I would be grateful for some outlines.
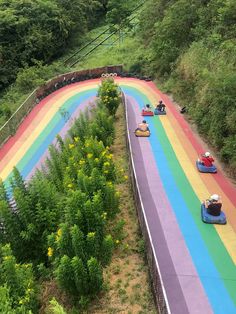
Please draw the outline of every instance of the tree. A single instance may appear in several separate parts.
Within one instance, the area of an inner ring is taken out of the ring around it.
[[[132,10],[132,8],[130,5],[129,1],[115,0],[108,0],[107,5],[107,10],[106,19],[108,23],[113,24],[117,24],[119,28],[122,26],[122,23],[124,26],[126,18],[129,16]]]

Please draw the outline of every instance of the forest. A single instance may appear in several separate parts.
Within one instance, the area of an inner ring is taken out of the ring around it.
[[[107,1],[78,0],[69,1],[53,0],[47,1],[41,0],[31,1],[19,0],[8,1],[0,0],[0,58],[1,62],[0,75],[0,89],[8,85],[13,82],[19,69],[35,65],[39,60],[44,63],[48,63],[62,54],[72,39],[75,31],[80,33],[80,37],[83,35],[96,24],[98,20],[104,16],[106,12]]]
[[[17,169],[15,169],[11,185],[18,214],[14,211],[6,188],[1,181],[0,188],[0,219],[4,226],[1,223],[0,252],[0,307],[7,313],[37,313],[39,307],[38,294],[40,280],[53,277],[60,287],[71,296],[72,303],[79,304],[82,308],[98,293],[103,289],[103,268],[109,264],[116,244],[114,239],[118,239],[118,233],[112,233],[110,226],[119,211],[119,194],[114,187],[118,179],[110,148],[114,140],[114,127],[115,113],[120,102],[118,89],[114,82],[103,83],[98,93],[99,105],[92,118],[87,115],[81,116],[70,132],[69,138],[65,141],[58,137],[59,149],[50,146],[50,156],[43,171],[39,172],[29,184],[25,183]],[[187,109],[187,116],[197,127],[199,132],[220,159],[227,165],[230,175],[236,176],[236,0],[145,0],[139,12],[138,22],[135,29],[128,31],[127,40],[116,50],[111,50],[111,60],[124,60],[125,70],[134,75],[147,75],[160,85],[163,91],[171,94],[179,105]],[[0,123],[4,123],[28,94],[36,87],[55,75],[74,70],[65,66],[61,58],[71,49],[78,49],[86,39],[88,33],[100,25],[124,27],[125,21],[136,5],[136,1],[108,0],[9,0],[0,0]],[[85,124],[89,124],[87,136],[82,132]],[[104,134],[97,133],[102,124],[104,128]],[[110,102],[106,103],[106,96],[110,97]],[[73,212],[76,204],[77,212]],[[92,251],[97,253],[92,256]]]

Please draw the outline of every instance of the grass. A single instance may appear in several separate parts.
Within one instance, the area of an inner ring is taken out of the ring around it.
[[[127,35],[123,40],[121,44],[117,44],[113,46],[108,48],[107,46],[101,46],[95,50],[97,51],[93,53],[88,57],[77,64],[75,66],[72,70],[79,70],[83,69],[94,68],[109,65],[123,64],[124,68],[128,71],[133,63],[139,47],[137,39]]]

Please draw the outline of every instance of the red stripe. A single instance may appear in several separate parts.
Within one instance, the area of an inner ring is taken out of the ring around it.
[[[15,135],[9,138],[7,142],[1,147],[0,152],[0,160],[2,159],[20,138],[27,129],[32,122],[32,120],[36,117],[38,113],[43,107],[47,101],[49,96],[48,96],[46,101],[46,98],[42,100],[39,104],[37,104],[23,121],[20,125]]]
[[[202,146],[194,135],[190,127],[183,117],[177,110],[173,105],[173,104],[170,99],[166,95],[162,94],[160,90],[157,88],[153,82],[148,82],[149,87],[156,92],[161,95],[161,97],[166,105],[167,105],[169,110],[171,110],[172,113],[180,125],[183,131],[195,149],[198,153],[199,154],[203,152],[204,150],[203,146]],[[230,182],[228,178],[227,179],[219,169],[218,171],[215,175],[214,173],[214,178],[218,184],[230,200],[235,204],[236,202],[236,189],[232,183]]]
[[[100,81],[100,79],[92,79],[92,80],[80,82],[76,83],[72,85],[68,85],[56,91],[49,95],[45,98],[38,104],[37,104],[23,121],[18,128],[16,134],[8,139],[8,140],[0,149],[0,160],[2,160],[7,154],[24,133],[40,111],[49,100],[67,89],[71,88],[72,86],[74,87],[78,85],[82,86],[84,85],[88,85],[88,82],[95,83]]]

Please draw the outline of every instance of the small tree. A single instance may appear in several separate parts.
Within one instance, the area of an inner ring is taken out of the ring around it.
[[[101,103],[106,107],[111,115],[115,115],[116,112],[121,100],[118,90],[118,85],[114,83],[114,80],[110,78],[102,81],[102,85],[100,86],[98,91],[98,95],[100,98]]]
[[[103,283],[102,269],[96,258],[92,257],[88,260],[87,264],[89,276],[89,289],[92,294],[96,294],[101,291]]]

